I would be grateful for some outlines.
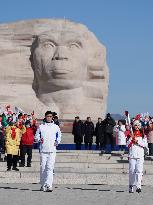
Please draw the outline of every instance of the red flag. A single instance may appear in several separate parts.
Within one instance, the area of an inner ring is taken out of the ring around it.
[[[34,116],[34,109],[33,112],[32,111],[31,116]]]

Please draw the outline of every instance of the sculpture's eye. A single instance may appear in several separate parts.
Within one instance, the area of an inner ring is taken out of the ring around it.
[[[71,43],[67,46],[71,49],[76,48],[80,48],[81,47],[79,43],[74,42],[72,43]]]
[[[45,42],[43,45],[44,48],[54,48],[56,45],[52,42]]]

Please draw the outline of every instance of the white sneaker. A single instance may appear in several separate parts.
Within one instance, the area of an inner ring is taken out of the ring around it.
[[[53,191],[52,187],[46,186],[46,191],[44,192],[52,192]]]
[[[129,193],[134,193],[134,189],[132,185],[129,185]]]
[[[44,186],[41,186],[40,191],[44,191],[45,192],[47,188],[45,184]]]

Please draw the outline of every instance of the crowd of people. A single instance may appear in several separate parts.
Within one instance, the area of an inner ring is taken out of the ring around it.
[[[31,167],[32,157],[32,152],[34,141],[40,145],[40,176],[41,190],[43,191],[52,192],[53,175],[56,153],[56,148],[61,140],[61,134],[60,127],[57,115],[55,112],[47,111],[44,118],[40,124],[38,124],[37,120],[34,116],[34,111],[30,114],[25,113],[19,109],[14,109],[17,111],[13,113],[8,105],[5,111],[0,114],[0,153],[7,153],[7,171],[16,170],[14,171],[19,171],[17,164],[21,167],[28,166],[26,167]],[[95,136],[96,149],[107,152],[111,152],[114,146],[114,139],[120,150],[128,149],[129,157],[129,192],[134,193],[134,187],[136,184],[136,192],[141,193],[141,186],[143,171],[144,156],[147,154],[153,156],[153,118],[148,115],[150,114],[137,114],[134,118],[130,119],[128,112],[125,113],[126,118],[123,120],[115,121],[111,116],[109,112],[104,120],[99,117],[95,126],[90,117],[87,117],[86,121],[84,122],[80,120],[79,116],[75,117],[73,124],[72,133],[74,136],[74,142],[76,145],[76,150],[81,150],[84,141],[85,149],[92,150],[93,138]],[[27,160],[25,160],[25,156],[27,153]]]
[[[57,115],[55,112],[47,111],[42,121],[38,126],[37,120],[34,116],[34,111],[30,114],[25,113],[19,109],[16,109],[16,112],[12,112],[9,105],[3,113],[1,110],[0,121],[0,153],[6,153],[7,163],[7,171],[15,170],[13,171],[19,171],[17,164],[19,163],[20,168],[25,166],[25,156],[27,153],[27,167],[31,167],[32,157],[32,152],[34,141],[39,144],[40,158],[40,177],[41,191],[48,192],[52,192],[53,176],[54,167],[56,154],[56,148],[61,140],[61,133],[60,129]]]
[[[16,170],[14,171],[19,171],[18,167],[17,169],[17,164],[20,160],[20,166],[23,167],[25,166],[25,156],[27,153],[27,167],[31,167],[32,153],[33,146],[34,142],[34,138],[37,128],[37,121],[34,116],[34,112],[30,114],[23,113],[23,111],[21,114],[20,110],[16,110],[16,112],[12,112],[10,106],[6,106],[6,108],[2,113],[1,111],[0,120],[0,147],[1,153],[6,153],[7,155],[7,171]]]
[[[72,133],[74,136],[74,143],[76,144],[76,148],[77,150],[81,149],[81,146],[84,141],[85,145],[85,149],[92,149],[93,139],[94,136],[96,136],[96,149],[100,149],[103,150],[105,149],[105,145],[111,145],[113,148],[113,129],[116,124],[114,119],[113,119],[109,113],[108,112],[106,119],[105,118],[102,122],[102,118],[98,118],[98,123],[97,121],[96,125],[94,129],[94,123],[92,122],[90,117],[87,117],[87,119],[84,123],[80,120],[79,116],[75,117],[75,121],[73,123]]]
[[[15,109],[15,112],[12,111],[10,106],[6,106],[5,110],[1,111],[0,118],[0,155],[2,154],[6,154],[7,166],[7,171],[16,170],[14,171],[19,171],[17,164],[19,163],[19,167],[31,167],[32,157],[32,150],[35,146],[36,145],[41,143],[39,142],[35,144],[35,138],[36,132],[39,126],[39,124],[37,120],[34,115],[34,111],[30,114],[25,113],[21,110],[19,109]],[[55,119],[54,122],[55,124],[59,125],[58,118],[55,112],[52,113]],[[27,160],[25,160],[26,154],[27,156]]]
[[[122,151],[128,150],[127,149],[127,142],[128,136],[131,131],[131,128],[136,120],[140,121],[143,134],[143,136],[147,139],[149,150],[149,155],[153,156],[153,118],[148,115],[148,113],[147,113],[143,115],[137,115],[136,117],[132,118],[130,124],[128,123],[127,122],[126,118],[121,120],[115,121],[111,116],[109,112],[104,120],[103,119],[99,117],[97,122],[95,126],[90,117],[87,117],[86,121],[84,122],[78,117],[80,116],[75,117],[75,119],[73,123],[72,133],[74,136],[74,142],[76,145],[76,150],[81,150],[82,148],[83,142],[85,146],[85,149],[92,149],[92,147],[93,143],[96,143],[96,149],[101,151],[110,153],[114,148],[117,144],[118,149]],[[95,142],[94,141],[95,138]]]
[[[107,145],[111,145],[109,152],[111,152],[114,144],[114,139],[120,150],[124,151],[127,147],[128,151],[129,167],[129,193],[134,193],[134,186],[136,186],[136,192],[141,193],[141,186],[143,174],[143,170],[144,156],[147,155],[153,156],[153,119],[148,113],[144,114],[139,114],[131,119],[127,111],[125,113],[126,118],[123,120],[116,121],[112,118],[110,114],[108,113],[105,119],[98,118],[98,122],[97,122],[94,130],[94,125],[89,116],[84,123],[76,116],[73,126],[72,134],[74,135],[74,141],[76,145],[76,149],[80,149],[84,138],[85,148],[88,149],[92,148],[93,138],[94,134],[96,137],[96,149],[108,151]]]
[[[145,114],[140,114],[136,115],[135,117],[130,120],[130,124],[129,121],[127,124],[127,120],[119,120],[117,124],[114,128],[114,136],[116,136],[116,144],[119,145],[120,149],[124,151],[127,146],[127,143],[128,137],[131,132],[133,133],[134,125],[135,122],[139,122],[139,124],[141,128],[141,132],[144,139],[146,139],[146,140],[148,144],[148,154],[151,156],[153,156],[153,118],[148,115],[150,114],[147,113]]]

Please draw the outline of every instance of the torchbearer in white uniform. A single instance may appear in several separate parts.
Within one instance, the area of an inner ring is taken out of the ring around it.
[[[133,132],[130,138],[128,139],[127,144],[127,145],[129,149],[129,193],[133,193],[134,191],[134,186],[136,186],[136,192],[140,193],[141,191],[141,184],[143,173],[144,154],[144,149],[147,148],[147,141],[145,137],[144,139],[143,132],[141,129],[141,124],[137,119],[133,124]]]
[[[47,111],[45,114],[45,120],[43,124],[41,124],[37,130],[35,137],[35,140],[41,142],[40,145],[40,177],[41,189],[39,190],[46,192],[51,192],[53,191],[52,187],[53,181],[53,173],[55,161],[56,153],[56,148],[60,142],[61,140],[61,132],[59,126],[55,125],[53,121],[53,116],[51,111]]]

